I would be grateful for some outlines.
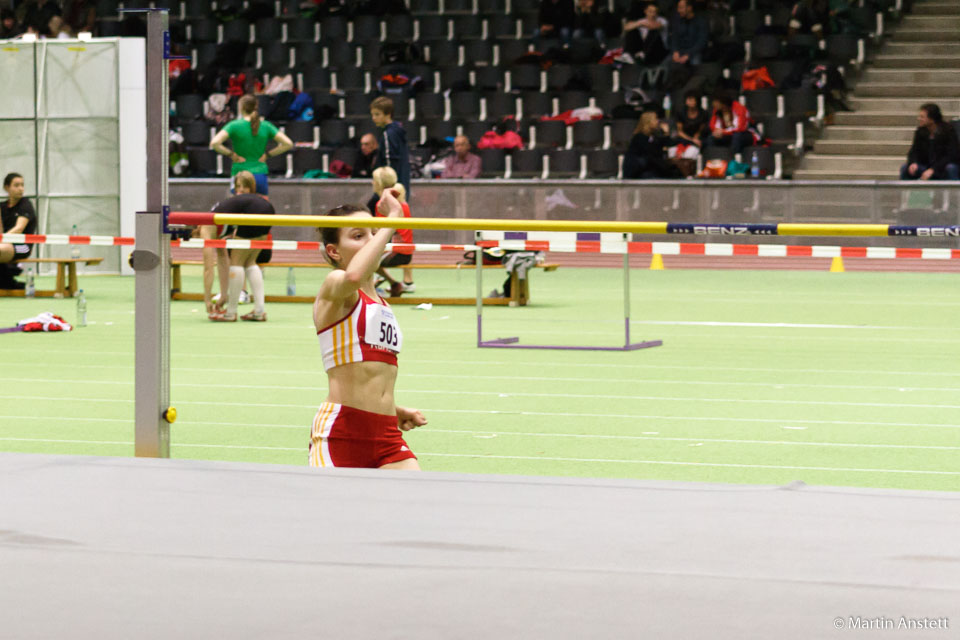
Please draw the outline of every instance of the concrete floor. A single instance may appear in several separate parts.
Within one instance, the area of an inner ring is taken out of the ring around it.
[[[960,638],[960,493],[932,493],[797,486],[778,487],[341,470],[187,461],[0,454],[0,638],[485,638],[775,638],[804,640],[849,637],[873,624],[881,638]],[[903,615],[906,625],[926,625],[924,630],[897,629]]]

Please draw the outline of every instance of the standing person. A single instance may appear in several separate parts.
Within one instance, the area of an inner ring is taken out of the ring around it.
[[[373,275],[394,230],[344,227],[319,229],[325,257],[334,268],[324,281],[314,303],[313,318],[321,349],[324,368],[327,374],[329,392],[313,421],[308,464],[315,467],[357,467],[420,470],[419,463],[400,433],[428,423],[420,411],[395,405],[397,355],[402,349],[403,338],[396,319],[389,306],[374,290]],[[402,207],[392,192],[386,191],[382,198],[382,210],[388,219],[402,216]],[[364,207],[347,205],[331,210],[328,216],[370,218],[370,213]]]
[[[239,318],[246,321],[265,322],[267,318],[264,306],[264,289],[262,271],[255,261],[261,249],[229,249],[230,262],[228,294],[224,311],[216,310],[208,316],[210,320],[218,322],[235,322],[237,318],[237,308],[245,275],[250,285],[254,302],[254,311]],[[256,183],[254,175],[245,171],[236,175],[236,195],[218,203],[211,210],[215,213],[227,213],[272,215],[276,212],[269,201],[256,193]],[[231,226],[225,228],[220,238],[230,239],[235,238],[255,240],[265,240],[270,230],[269,226]]]
[[[37,218],[32,203],[23,197],[25,189],[24,180],[21,174],[9,173],[4,178],[3,187],[8,195],[8,200],[0,204],[0,222],[3,233],[20,234],[36,234]],[[25,289],[25,284],[13,279],[23,271],[15,263],[30,256],[32,245],[0,242],[0,288],[9,289]]]
[[[393,120],[394,105],[392,99],[382,96],[373,100],[370,105],[371,118],[375,126],[379,127],[377,159],[376,167],[387,166],[393,168],[397,175],[399,182],[404,186],[408,199],[411,193],[410,184],[410,171],[409,152],[406,132],[402,124]]]
[[[399,248],[387,253],[382,257],[377,273],[381,278],[390,284],[390,297],[397,297],[405,293],[413,293],[416,289],[413,279],[413,270],[408,265],[412,262],[412,249]],[[380,167],[373,172],[373,188],[377,197],[376,202],[371,201],[373,209],[378,216],[385,215],[380,204],[385,190],[391,190],[401,205],[404,217],[410,218],[411,214],[409,206],[406,202],[405,191],[402,184],[398,184],[396,173],[389,167]],[[396,243],[413,244],[413,235],[411,229],[397,229],[391,242]],[[389,275],[385,268],[403,266],[403,282],[398,282]]]
[[[231,175],[235,176],[242,171],[247,171],[254,175],[256,182],[256,193],[268,196],[268,183],[267,178],[269,171],[266,161],[270,157],[279,156],[293,148],[293,142],[274,125],[260,116],[256,97],[248,94],[241,97],[238,103],[239,118],[226,124],[210,142],[209,148],[232,159]],[[277,146],[268,152],[266,148],[270,140],[277,142]],[[228,149],[224,144],[229,139],[234,150]]]
[[[900,180],[960,180],[960,151],[956,132],[950,124],[944,122],[940,107],[932,102],[921,106],[917,120],[919,126],[915,132],[913,142],[908,154],[907,163],[901,166]]]
[[[479,177],[482,171],[482,162],[480,157],[470,152],[471,145],[469,139],[465,136],[460,135],[455,137],[453,145],[454,153],[446,157],[443,161],[444,168],[439,178],[462,179],[475,179]]]
[[[372,134],[368,133],[362,136],[360,142],[360,156],[352,170],[351,175],[352,178],[371,178],[375,167],[378,155],[378,145],[376,137]]]

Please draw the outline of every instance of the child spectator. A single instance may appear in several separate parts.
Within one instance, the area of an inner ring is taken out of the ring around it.
[[[381,96],[373,100],[370,105],[371,120],[379,129],[377,167],[386,166],[393,168],[397,175],[399,183],[404,186],[408,198],[410,194],[410,170],[409,153],[406,132],[402,124],[393,120],[393,101],[389,98]]]

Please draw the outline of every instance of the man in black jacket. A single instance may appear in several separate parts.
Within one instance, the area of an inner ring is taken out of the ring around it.
[[[906,164],[902,165],[900,173],[900,180],[960,180],[960,145],[955,131],[951,125],[943,122],[941,110],[936,104],[928,103],[921,107],[918,117],[919,126],[915,133]]]

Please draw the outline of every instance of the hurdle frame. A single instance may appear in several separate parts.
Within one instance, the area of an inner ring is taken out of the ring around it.
[[[620,234],[623,245],[624,327],[624,344],[620,346],[565,345],[521,344],[518,336],[483,340],[482,265],[482,248],[485,241],[482,231],[476,231],[474,241],[478,248],[476,257],[477,301],[477,348],[509,348],[547,350],[604,351],[629,351],[662,346],[663,340],[651,340],[634,343],[630,343],[630,315],[631,311],[629,254],[627,250],[630,234],[624,233]]]

